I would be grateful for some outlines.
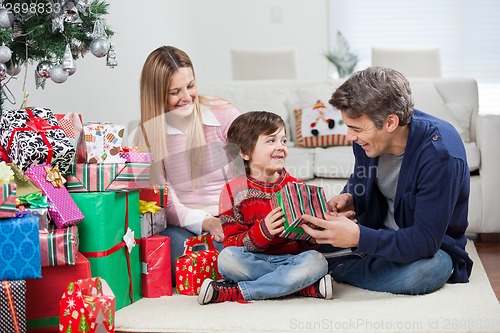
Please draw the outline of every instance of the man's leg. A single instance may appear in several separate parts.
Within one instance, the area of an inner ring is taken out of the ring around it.
[[[334,279],[338,282],[347,283],[364,289],[399,294],[425,294],[430,293],[442,287],[449,279],[453,271],[452,261],[449,255],[441,249],[431,258],[422,259],[411,263],[396,263],[372,256],[366,256],[362,258],[346,258],[345,260],[334,258],[329,263],[329,269]]]

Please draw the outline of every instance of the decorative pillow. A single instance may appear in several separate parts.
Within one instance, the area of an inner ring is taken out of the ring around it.
[[[340,112],[318,100],[312,108],[294,109],[294,115],[296,127],[296,134],[295,145],[301,147],[325,147],[345,145],[349,145],[352,143],[346,139],[347,127],[343,121]]]

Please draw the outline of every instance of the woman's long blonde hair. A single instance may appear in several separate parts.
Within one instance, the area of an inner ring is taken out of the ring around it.
[[[144,63],[141,75],[140,84],[141,118],[138,134],[136,142],[146,145],[153,154],[153,161],[151,165],[150,180],[153,184],[165,185],[167,180],[163,160],[168,156],[166,140],[167,140],[165,115],[167,111],[167,100],[170,82],[173,74],[177,69],[187,67],[192,69],[194,76],[194,68],[188,55],[183,51],[171,46],[162,46],[151,52]],[[191,123],[187,130],[186,150],[192,180],[197,179],[201,174],[203,156],[201,146],[206,144],[200,105],[201,96],[196,96],[194,110],[191,118]]]

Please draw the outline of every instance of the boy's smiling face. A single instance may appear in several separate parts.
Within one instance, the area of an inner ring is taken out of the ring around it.
[[[283,169],[288,152],[287,147],[287,141],[285,129],[281,128],[272,134],[260,134],[253,150],[251,154],[242,154],[243,158],[248,161],[250,169],[250,175],[256,179],[268,182],[272,182],[277,180],[279,176],[279,172]]]

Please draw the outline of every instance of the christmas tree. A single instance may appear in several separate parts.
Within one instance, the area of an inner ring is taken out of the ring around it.
[[[106,64],[111,67],[116,66],[116,54],[110,38],[114,33],[105,23],[104,16],[108,14],[109,4],[102,0],[0,0],[0,85],[1,89],[0,108],[0,115],[2,101],[9,97],[8,83],[11,77],[18,75],[21,71],[23,66],[30,64],[36,65],[35,73],[36,87],[44,87],[47,77],[57,83],[64,83],[76,70],[75,60],[85,55],[89,51],[96,57],[106,57]]]

